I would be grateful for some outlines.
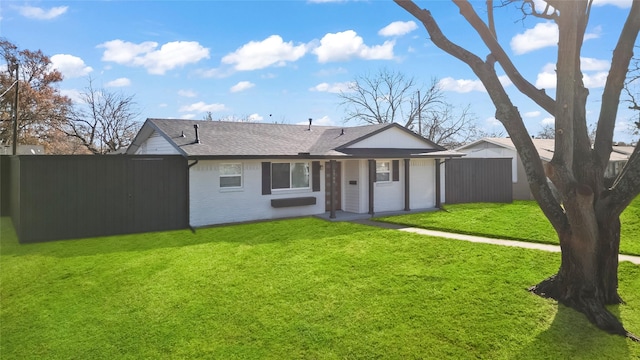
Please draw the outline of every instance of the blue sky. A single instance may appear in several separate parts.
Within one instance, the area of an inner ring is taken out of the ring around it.
[[[0,5],[0,34],[23,49],[42,50],[65,76],[59,90],[73,99],[86,86],[89,75],[96,86],[134,95],[141,111],[140,121],[150,117],[200,119],[210,110],[216,118],[246,118],[266,122],[305,123],[312,117],[316,124],[343,126],[344,111],[338,96],[356,76],[375,73],[382,69],[401,72],[427,87],[433,77],[439,80],[449,102],[461,108],[469,103],[479,126],[489,132],[500,131],[502,127],[493,117],[495,111],[481,84],[465,65],[437,49],[429,40],[423,27],[392,1],[302,1],[23,1],[4,0]],[[554,64],[556,56],[557,28],[551,22],[530,18],[524,20],[516,8],[509,7],[497,10],[496,19],[500,42],[528,80],[552,94],[555,86]],[[631,0],[602,0],[595,3],[583,50],[585,81],[590,90],[588,113],[592,121],[597,117],[602,89],[618,34],[631,4]],[[448,37],[484,58],[488,52],[449,1],[416,1],[421,6],[430,9]],[[524,117],[527,128],[535,134],[544,123],[553,123],[553,118],[517,92],[512,84],[507,89]],[[623,130],[633,116],[622,103],[614,140],[629,141],[631,137]],[[484,1],[475,1],[475,5],[482,17]]]

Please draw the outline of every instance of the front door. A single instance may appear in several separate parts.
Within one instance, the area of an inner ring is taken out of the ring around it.
[[[341,210],[341,162],[334,162],[335,166],[335,170],[334,189],[335,195],[334,199],[335,203],[335,210]],[[332,162],[325,162],[325,211],[331,211],[331,176],[332,172],[331,166]]]

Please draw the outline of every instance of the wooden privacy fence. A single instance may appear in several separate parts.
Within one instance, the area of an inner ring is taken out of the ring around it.
[[[508,158],[459,158],[445,161],[445,202],[449,204],[480,202],[513,202],[512,183],[512,159]]]
[[[25,243],[120,234],[181,229],[188,228],[188,169],[186,159],[180,156],[79,155],[75,156],[12,156],[10,171],[11,205],[10,212],[19,241]]]

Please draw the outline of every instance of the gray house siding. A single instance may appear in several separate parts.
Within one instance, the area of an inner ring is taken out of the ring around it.
[[[182,156],[87,156],[15,156],[12,162],[12,220],[20,242],[25,243],[142,232],[182,229],[188,227],[187,186],[187,162]]]

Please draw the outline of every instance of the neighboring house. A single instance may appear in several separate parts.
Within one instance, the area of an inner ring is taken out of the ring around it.
[[[18,155],[41,155],[45,154],[44,146],[40,145],[17,145],[16,151]],[[0,148],[0,155],[12,155],[13,149],[11,145],[2,145]]]
[[[333,127],[297,125],[163,119],[147,119],[128,149],[126,154],[180,154],[189,162],[188,178],[189,190],[189,220],[192,227],[235,222],[329,213],[333,217],[338,211],[361,214],[437,207],[444,189],[440,182],[444,176],[439,170],[440,159],[463,156],[445,149],[397,124],[386,124],[351,127]]]
[[[533,199],[528,183],[524,167],[510,138],[483,138],[476,141],[458,148],[454,151],[465,153],[467,158],[508,158],[512,159],[513,200],[528,200]],[[543,162],[550,162],[554,153],[555,139],[532,139],[540,157]],[[626,162],[629,156],[615,151],[611,153],[610,160],[605,175],[608,178],[613,178],[618,174]]]

